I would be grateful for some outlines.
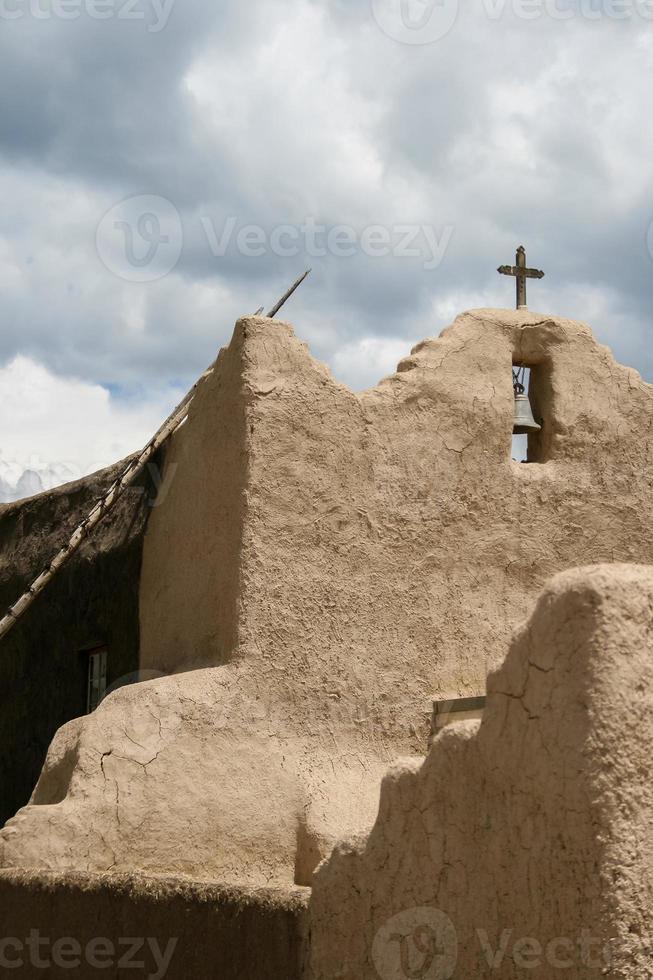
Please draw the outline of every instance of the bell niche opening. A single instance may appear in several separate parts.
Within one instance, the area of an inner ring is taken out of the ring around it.
[[[544,390],[550,389],[550,373],[545,365],[537,365],[529,366],[522,363],[513,364],[512,378],[514,399],[513,411],[512,459],[519,463],[540,463],[545,462],[546,429],[547,425],[540,406],[551,400],[542,397]]]

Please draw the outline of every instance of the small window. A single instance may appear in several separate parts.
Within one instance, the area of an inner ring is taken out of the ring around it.
[[[97,707],[105,696],[107,687],[107,647],[99,647],[88,652],[87,714],[93,712]]]

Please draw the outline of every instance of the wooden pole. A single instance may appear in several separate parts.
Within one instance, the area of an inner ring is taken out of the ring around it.
[[[269,318],[274,318],[280,310],[313,270],[309,269],[287,290],[287,291],[266,315]]]

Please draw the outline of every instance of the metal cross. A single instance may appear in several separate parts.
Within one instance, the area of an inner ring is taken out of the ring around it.
[[[516,266],[500,266],[497,271],[501,274],[516,277],[516,281],[517,309],[527,309],[527,302],[526,279],[529,278],[542,279],[546,273],[539,270],[527,268],[526,261],[526,253],[524,247],[520,246],[517,251],[516,256]]]

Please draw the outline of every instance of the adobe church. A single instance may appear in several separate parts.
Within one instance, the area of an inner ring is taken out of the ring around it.
[[[557,977],[563,960],[574,977],[647,978],[652,974],[653,810],[651,688],[653,669],[653,388],[599,345],[586,325],[521,309],[467,311],[437,338],[422,342],[377,387],[356,395],[313,358],[289,324],[257,316],[242,319],[190,404],[189,416],[157,457],[157,480],[147,471],[0,645],[1,717],[0,936],[76,937],[84,976],[84,952],[99,934],[117,949],[123,935],[176,939],[174,954],[156,976],[258,980],[390,980],[516,976]],[[116,469],[39,497],[0,507],[0,603],[9,606],[112,480]],[[527,369],[528,462],[512,459],[516,369]],[[18,976],[42,976],[16,944],[6,953]],[[117,955],[103,975],[123,976]],[[70,976],[53,958],[50,976]]]

